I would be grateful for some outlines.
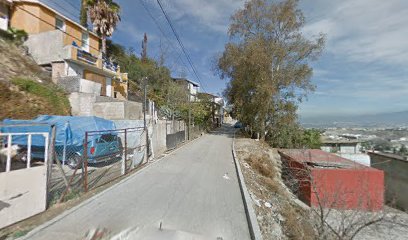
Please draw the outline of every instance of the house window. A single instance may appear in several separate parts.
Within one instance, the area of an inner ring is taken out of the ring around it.
[[[56,29],[58,29],[64,31],[65,31],[65,24],[63,19],[57,16],[56,15],[55,21],[56,19],[55,24]]]
[[[83,50],[89,52],[89,33],[87,32],[82,32],[82,40],[81,45]]]
[[[114,94],[114,98],[117,98],[117,92],[115,90]]]

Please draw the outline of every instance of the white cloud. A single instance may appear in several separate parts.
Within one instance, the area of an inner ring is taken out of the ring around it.
[[[316,19],[305,26],[304,31],[308,36],[314,35],[322,32],[327,33],[328,41],[326,50],[330,53],[340,55],[350,61],[367,63],[380,61],[389,64],[407,65],[408,57],[408,44],[405,43],[408,38],[408,1],[402,0],[360,0],[330,1],[316,1],[307,0],[306,2],[316,6],[315,10],[310,12],[306,12],[306,16],[312,19]],[[321,15],[321,9],[326,9],[325,13]],[[331,9],[327,7],[331,5]]]
[[[193,23],[196,24],[198,23],[197,28],[205,27],[209,30],[220,33],[226,33],[227,31],[231,14],[240,7],[242,7],[245,1],[243,0],[208,0],[204,1],[200,0],[167,0],[162,2],[164,6],[174,20],[179,20],[185,17],[189,18],[188,24],[192,24],[190,16],[191,17],[198,21]],[[151,5],[158,7],[156,1],[151,1]]]

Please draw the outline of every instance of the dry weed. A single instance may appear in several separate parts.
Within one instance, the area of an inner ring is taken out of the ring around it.
[[[285,220],[283,225],[286,236],[290,239],[316,239],[316,235],[312,224],[307,221],[309,217],[305,211],[296,208],[287,202],[286,202],[281,210],[281,213]]]
[[[277,172],[272,163],[268,155],[264,153],[261,157],[253,155],[251,155],[246,159],[245,159],[248,164],[257,172],[261,174],[262,176],[270,178],[274,178],[275,177]]]

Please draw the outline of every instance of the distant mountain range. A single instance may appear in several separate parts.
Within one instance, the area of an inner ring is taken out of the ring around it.
[[[306,127],[379,127],[402,126],[408,126],[408,111],[400,111],[402,112],[382,113],[365,115],[345,116],[337,116],[315,117],[301,118],[301,124]]]

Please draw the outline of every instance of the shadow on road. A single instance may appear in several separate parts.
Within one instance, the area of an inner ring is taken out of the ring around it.
[[[234,136],[234,132],[238,130],[235,128],[230,124],[223,124],[222,126],[216,129],[209,132],[210,135],[221,135],[225,136],[229,138],[233,138]]]

